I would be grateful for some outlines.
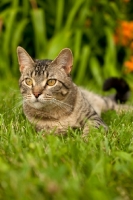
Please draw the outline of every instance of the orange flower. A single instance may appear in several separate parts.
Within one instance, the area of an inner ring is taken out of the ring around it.
[[[116,32],[114,36],[114,40],[116,44],[121,44],[123,46],[129,46],[131,42],[133,39],[133,21],[127,22],[129,21],[120,21],[119,24],[119,26],[116,30]]]
[[[124,3],[126,3],[130,2],[130,0],[123,0]]]
[[[132,72],[133,70],[133,56],[131,56],[130,60],[125,62],[124,65],[126,68],[127,73],[128,72]]]

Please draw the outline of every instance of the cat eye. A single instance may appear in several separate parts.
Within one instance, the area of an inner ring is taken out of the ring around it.
[[[31,86],[33,83],[32,79],[28,78],[27,79],[26,77],[25,82],[28,86]]]
[[[51,86],[55,85],[56,81],[56,79],[50,79],[47,81],[47,85]]]

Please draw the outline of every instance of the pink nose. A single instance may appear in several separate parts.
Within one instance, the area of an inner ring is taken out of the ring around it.
[[[37,98],[42,94],[38,92],[33,92],[34,96]]]

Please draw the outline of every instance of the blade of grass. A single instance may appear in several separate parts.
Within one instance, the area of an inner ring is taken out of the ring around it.
[[[12,34],[14,34],[14,30],[15,22],[16,19],[15,19],[18,12],[18,9],[10,9],[10,12],[8,12],[7,19],[5,19],[5,23],[6,29],[4,36],[4,40],[3,49],[8,60],[8,56],[10,53],[10,45],[12,38]]]
[[[80,52],[82,40],[82,33],[83,33],[81,29],[79,29],[75,31],[74,36],[74,46],[73,50],[74,56],[74,60],[73,73],[76,69],[77,63],[80,59]]]
[[[82,4],[84,1],[85,0],[81,0],[79,1],[75,1],[73,5],[73,6],[70,11],[66,22],[65,29],[70,29],[70,27],[71,27],[77,12],[80,8]]]
[[[75,80],[77,84],[79,84],[83,81],[81,80],[84,80],[84,76],[85,76],[88,65],[88,63],[90,52],[90,47],[86,45],[85,46],[84,45],[81,53],[82,57],[81,55],[79,66],[77,75],[76,80]]]
[[[101,67],[96,57],[91,57],[90,60],[89,64],[89,68],[91,72],[92,76],[93,74],[93,78],[94,78],[96,83],[101,86],[103,82],[104,76],[103,78],[101,71],[102,73],[101,68]]]
[[[17,47],[20,43],[22,36],[27,24],[29,23],[27,22],[29,22],[27,18],[25,18],[21,21],[19,21],[19,22],[16,26],[16,32],[15,30],[14,34],[12,38],[11,45],[12,52],[14,52],[12,55],[13,66],[12,69],[14,72],[15,74],[17,69],[17,71],[18,71],[15,64],[17,63],[16,49]]]
[[[39,58],[43,58],[44,54],[44,52],[46,52],[47,41],[46,32],[46,28],[45,15],[44,11],[40,8],[41,9],[33,9],[31,12],[32,21],[34,30],[35,49],[36,55]]]
[[[56,17],[55,24],[55,32],[57,32],[61,29],[62,25],[63,18],[64,6],[64,0],[58,0],[57,3]]]
[[[12,3],[12,8],[16,9],[17,7],[18,9],[19,4],[19,0],[13,0]]]
[[[52,40],[49,40],[47,51],[47,58],[51,58],[51,59],[55,58],[62,49],[66,47],[70,47],[69,46],[71,43],[71,33],[72,35],[71,31],[67,31],[63,30],[59,32],[57,33],[59,34],[53,35],[55,36],[50,39]]]
[[[104,64],[103,71],[106,78],[110,75],[111,76],[118,76],[120,75],[116,67],[116,49],[114,43],[113,36],[112,38],[113,33],[112,35],[112,30],[108,28],[105,28],[105,30],[107,41],[106,51],[104,57]]]

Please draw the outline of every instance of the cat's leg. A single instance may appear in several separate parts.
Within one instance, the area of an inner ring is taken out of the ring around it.
[[[96,112],[94,112],[92,116],[90,116],[88,120],[87,118],[83,128],[83,133],[82,137],[86,137],[89,133],[91,127],[98,128],[101,126],[104,127],[105,131],[109,130],[108,129],[107,125],[106,125]]]

